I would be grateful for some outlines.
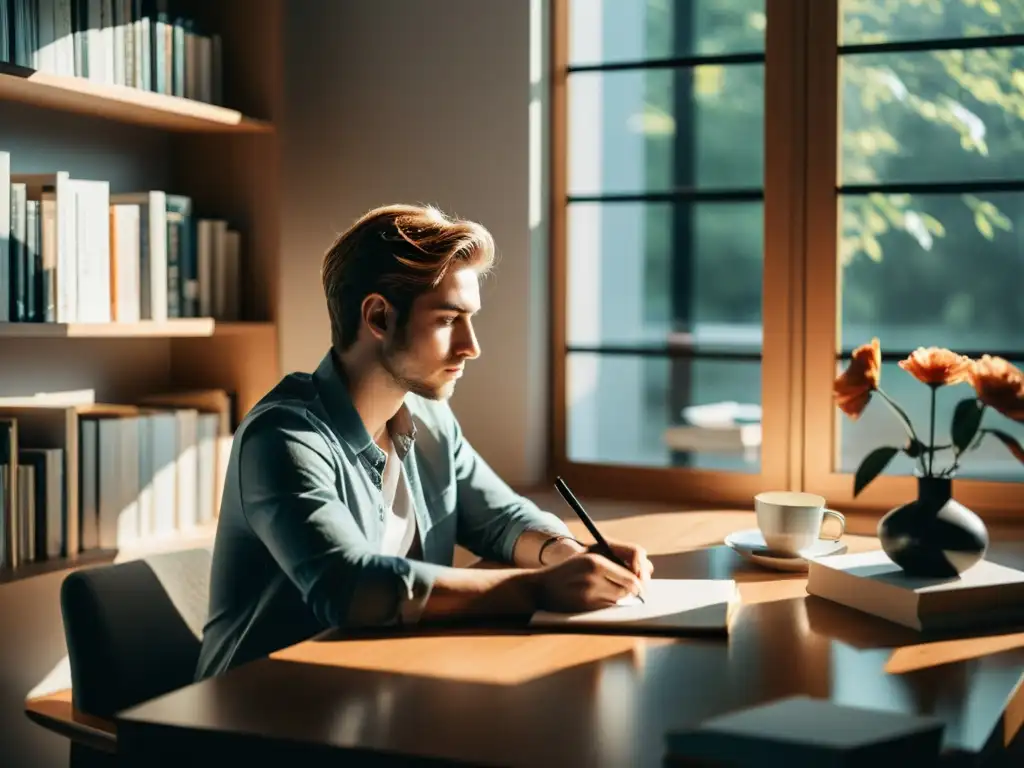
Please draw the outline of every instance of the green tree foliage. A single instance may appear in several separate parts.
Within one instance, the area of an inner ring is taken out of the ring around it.
[[[1015,348],[1024,313],[1020,300],[1024,271],[1018,232],[1024,224],[1024,196],[1019,193],[853,195],[843,199],[839,253],[844,270],[843,315],[846,324],[944,328],[949,342],[936,337],[935,343],[975,344],[979,347]],[[1024,177],[1024,49],[1005,47],[964,50],[846,55],[841,62],[841,184],[965,182],[1012,179]],[[842,42],[848,44],[972,37],[1024,32],[1024,3],[1019,0],[841,0]]]
[[[840,206],[838,252],[842,268],[842,316],[845,327],[873,327],[890,347],[932,343],[1004,348],[1019,345],[1019,330],[1024,324],[1024,259],[1020,239],[1024,226],[1024,193],[978,193],[972,194],[884,194],[844,195]],[[1024,47],[894,53],[860,53],[843,56],[840,68],[840,184],[927,183],[1024,178]],[[763,174],[764,71],[762,65],[702,66],[692,73],[692,107],[687,114],[678,110],[675,78],[690,76],[670,69],[645,72],[645,109],[636,126],[646,134],[648,187],[661,190],[689,182],[707,188],[760,186]],[[762,288],[762,224],[758,209],[744,215],[726,205],[705,204],[693,206],[696,320],[758,323]],[[841,44],[968,37],[1024,32],[1024,0],[840,0]],[[648,57],[763,50],[766,22],[763,0],[647,0]],[[647,249],[649,312],[662,318],[672,311],[667,281],[673,249],[670,205],[649,205]],[[689,119],[693,134],[693,178],[674,178],[675,133],[678,119]],[[692,51],[677,50],[678,13],[690,14]],[[946,329],[911,342],[921,328]]]

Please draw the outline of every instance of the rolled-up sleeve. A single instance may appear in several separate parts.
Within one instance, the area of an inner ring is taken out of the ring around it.
[[[482,558],[512,563],[515,545],[522,532],[532,530],[570,536],[570,531],[562,520],[552,513],[542,511],[539,507],[510,488],[477,452],[465,437],[455,416],[449,411],[450,417],[450,432],[453,442],[454,470],[457,487],[458,523],[457,527],[459,543]]]
[[[438,574],[444,567],[398,557],[380,555],[372,552],[350,509],[343,502],[337,491],[337,467],[326,440],[305,416],[285,408],[273,408],[255,418],[245,429],[239,451],[239,462],[242,508],[246,519],[289,579],[293,582],[318,620],[327,627],[411,624],[418,620]]]

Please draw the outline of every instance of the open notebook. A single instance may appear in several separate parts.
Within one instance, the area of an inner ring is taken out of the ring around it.
[[[647,586],[644,604],[635,598],[628,598],[614,606],[589,612],[568,614],[543,611],[536,612],[531,618],[530,627],[584,628],[596,631],[663,634],[727,634],[730,611],[739,601],[735,580],[700,580],[652,579]]]

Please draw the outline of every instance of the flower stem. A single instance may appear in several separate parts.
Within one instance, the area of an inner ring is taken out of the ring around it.
[[[931,385],[930,427],[929,448],[928,471],[928,475],[932,476],[934,464],[935,417],[936,415],[936,394],[937,386]]]
[[[875,387],[875,391],[895,414],[904,428],[912,442],[920,444],[908,415],[898,404],[879,387]],[[923,474],[925,471],[925,459],[923,453],[917,458]]]

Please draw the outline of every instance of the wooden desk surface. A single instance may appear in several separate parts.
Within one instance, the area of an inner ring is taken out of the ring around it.
[[[528,633],[520,631],[348,639],[327,633],[230,672],[137,706],[117,718],[120,751],[140,765],[179,751],[193,764],[196,755],[230,754],[240,758],[239,744],[257,745],[253,754],[297,756],[303,744],[302,764],[338,762],[341,750],[363,761],[423,758],[472,765],[549,766],[661,766],[665,732],[737,708],[799,693],[882,710],[936,715],[946,722],[945,747],[950,757],[996,754],[1015,735],[1024,716],[1024,632],[926,642],[915,632],[807,595],[803,575],[769,572],[749,564],[720,543],[729,531],[754,526],[751,513],[690,513],[649,515],[602,522],[608,536],[638,540],[651,551],[656,577],[737,579],[743,601],[728,640]],[[1024,543],[995,544],[991,558],[1009,565],[1024,566]],[[874,538],[848,537],[851,551],[876,548]]]

